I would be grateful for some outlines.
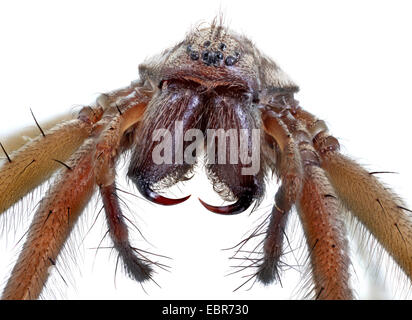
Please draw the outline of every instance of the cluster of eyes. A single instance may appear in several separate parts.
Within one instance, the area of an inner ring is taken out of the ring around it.
[[[224,60],[224,56],[223,52],[226,48],[226,44],[220,43],[219,47],[220,51],[214,51],[206,49],[201,52],[200,55],[198,51],[194,50],[190,44],[187,47],[187,51],[189,55],[192,60],[197,60],[200,58],[207,66],[211,65],[218,66],[223,59],[226,66],[231,66],[235,64],[238,60],[240,56],[240,53],[235,51],[233,55],[228,55]],[[204,42],[203,47],[206,48],[210,47],[211,43],[209,40]]]

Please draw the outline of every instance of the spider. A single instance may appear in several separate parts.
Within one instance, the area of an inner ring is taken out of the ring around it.
[[[27,132],[33,139],[27,143],[15,136],[0,144],[5,157],[0,168],[0,213],[7,210],[57,171],[52,185],[39,205],[28,232],[26,241],[2,295],[2,299],[37,299],[41,293],[48,276],[50,267],[54,265],[74,225],[95,192],[102,198],[110,236],[119,258],[130,277],[140,282],[152,279],[153,263],[144,253],[131,245],[125,217],[122,212],[115,180],[117,162],[122,154],[130,151],[131,159],[127,174],[144,198],[159,205],[170,206],[185,202],[191,195],[177,199],[161,196],[161,191],[191,177],[196,162],[204,156],[207,172],[215,190],[223,199],[234,203],[224,206],[215,206],[198,199],[207,210],[223,215],[239,214],[253,206],[257,207],[265,194],[265,182],[273,173],[281,183],[274,200],[262,248],[262,257],[253,262],[256,269],[253,277],[265,284],[280,281],[280,270],[288,236],[285,230],[291,210],[296,207],[303,228],[309,253],[314,299],[352,299],[354,295],[349,284],[349,258],[343,210],[347,209],[364,225],[388,252],[408,277],[412,277],[412,261],[410,254],[412,239],[412,223],[408,215],[410,211],[395,194],[383,186],[375,176],[376,172],[368,172],[354,161],[340,153],[338,140],[329,133],[325,122],[301,108],[294,96],[299,87],[272,60],[257,49],[249,39],[214,21],[210,26],[191,30],[184,40],[139,66],[139,79],[126,87],[101,95],[93,105],[83,107],[75,120],[59,122],[46,131],[38,124],[39,135]]]

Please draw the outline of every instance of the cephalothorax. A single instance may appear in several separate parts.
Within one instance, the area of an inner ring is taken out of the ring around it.
[[[265,193],[264,181],[273,171],[281,182],[275,198],[263,246],[262,258],[256,261],[256,278],[266,284],[278,279],[288,216],[293,206],[297,208],[309,250],[314,285],[313,297],[319,299],[351,299],[353,294],[349,285],[349,261],[342,207],[346,207],[377,239],[408,276],[412,277],[412,223],[402,202],[370,173],[353,161],[340,153],[338,140],[330,135],[324,122],[302,109],[293,97],[299,88],[272,60],[260,52],[246,37],[239,35],[216,23],[208,27],[191,31],[183,41],[140,65],[139,79],[127,87],[100,96],[94,105],[83,107],[76,119],[59,123],[24,145],[12,137],[1,145],[6,156],[0,168],[0,213],[5,211],[58,170],[55,181],[40,204],[28,233],[26,242],[3,294],[3,299],[34,299],[39,296],[48,276],[48,268],[54,264],[74,224],[95,191],[99,191],[102,198],[112,241],[127,272],[137,281],[151,280],[152,263],[142,252],[131,246],[124,217],[120,209],[115,183],[116,165],[119,155],[128,150],[132,153],[128,175],[145,198],[162,205],[175,205],[189,198],[173,199],[159,195],[162,189],[189,178],[195,162],[187,160],[206,157],[206,169],[215,189],[223,199],[234,202],[226,206],[214,206],[201,202],[208,210],[221,214],[238,214],[259,203]],[[173,155],[170,159],[163,154],[160,163],[156,157],[160,141],[168,136],[159,132],[185,136],[180,144],[175,138],[168,145]],[[246,160],[257,152],[258,170],[245,171],[251,164]],[[228,142],[220,150],[218,139]],[[188,151],[183,157],[178,157],[178,150]],[[221,153],[232,156],[234,149],[237,153],[230,160]],[[257,146],[253,141],[257,131]],[[211,131],[218,134],[208,136]]]

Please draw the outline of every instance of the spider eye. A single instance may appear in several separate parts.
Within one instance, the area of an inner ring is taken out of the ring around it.
[[[199,58],[199,53],[196,51],[192,51],[190,54],[190,58],[193,60],[198,60]]]
[[[225,60],[225,64],[228,66],[231,66],[235,64],[237,60],[236,58],[232,56],[228,56]]]
[[[204,50],[202,54],[202,59],[205,64],[209,66],[210,65],[215,63],[216,62],[216,58],[214,53],[208,50]]]
[[[223,51],[226,49],[226,44],[222,43],[219,45],[219,49]]]
[[[202,52],[202,59],[204,63],[208,66],[212,65],[217,66],[218,66],[218,62],[223,59],[223,54],[220,52],[215,52],[207,50],[206,50]]]
[[[209,55],[209,51],[207,50],[205,51],[203,51],[202,54],[202,60],[206,62],[207,60],[208,62]]]

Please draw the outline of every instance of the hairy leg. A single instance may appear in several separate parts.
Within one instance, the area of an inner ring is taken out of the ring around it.
[[[316,299],[352,299],[353,297],[349,284],[349,274],[348,270],[349,266],[348,248],[344,221],[340,211],[339,202],[330,184],[323,171],[318,165],[312,164],[306,164],[302,194],[301,198],[299,202],[298,209],[305,233],[312,267],[312,276],[315,284],[314,295]]]
[[[18,149],[27,143],[31,140],[34,139],[40,135],[39,128],[33,124],[33,125],[23,129],[17,130],[9,135],[0,138],[2,144],[9,154]],[[71,114],[67,113],[67,114],[60,115],[52,118],[41,123],[41,128],[45,131],[49,131],[58,124],[75,119]]]
[[[94,169],[92,165],[94,144],[90,139],[75,155],[68,163],[69,169],[64,170],[57,179],[57,183],[46,195],[37,211],[30,227],[26,242],[3,293],[2,299],[37,299],[48,277],[48,270],[54,263],[75,222],[93,193],[95,182]]]
[[[299,136],[298,143],[304,169],[304,179],[301,197],[298,203],[298,210],[304,229],[309,249],[309,253],[312,266],[312,274],[315,284],[315,299],[352,299],[353,295],[349,285],[349,267],[348,244],[343,214],[338,198],[324,171],[320,166],[320,159],[312,144],[312,139],[303,124],[299,123],[295,135]]]
[[[88,117],[89,121],[82,119],[72,120],[56,126],[50,130],[45,132],[45,136],[39,136],[22,147],[9,155],[9,160],[4,162],[0,169],[0,213],[5,211],[11,206],[36,187],[49,178],[54,171],[62,167],[62,162],[66,161],[69,157],[84,141],[92,133],[93,124],[98,120],[102,113],[96,108],[92,114],[86,107],[80,114],[84,118]]]
[[[282,184],[276,194],[275,199],[275,203],[273,207],[269,224],[263,248],[264,252],[263,262],[259,267],[257,278],[265,284],[268,284],[275,280],[280,280],[279,271],[280,273],[280,259],[283,253],[283,244],[288,216],[292,207],[295,203],[301,191],[303,171],[300,156],[296,144],[289,131],[274,112],[268,111],[264,111],[262,116],[265,132],[274,138],[280,149],[281,153],[280,162],[277,167]]]
[[[399,197],[386,187],[371,173],[367,171],[354,161],[342,155],[338,152],[339,147],[336,139],[323,132],[316,137],[316,142],[315,146],[319,149],[322,159],[322,166],[326,171],[340,198],[344,204],[374,236],[394,259],[408,276],[412,279],[412,222],[411,213]]]
[[[134,82],[129,86],[100,96],[97,100],[97,106],[85,107],[79,112],[78,119],[68,121],[52,126],[58,118],[51,120],[41,129],[44,135],[40,134],[39,128],[31,129],[25,134],[29,134],[30,138],[34,137],[34,132],[37,132],[37,136],[28,142],[15,134],[1,142],[7,157],[0,164],[0,214],[5,211],[36,187],[48,179],[58,169],[62,167],[62,162],[66,161],[92,133],[94,126],[102,117],[104,113],[112,114],[128,108],[131,104],[147,103],[151,96],[151,90],[141,86],[140,82]],[[49,126],[53,127],[47,131]]]
[[[101,187],[100,190],[106,214],[106,218],[109,226],[109,233],[114,245],[114,247],[118,252],[126,271],[131,277],[140,282],[147,280],[151,278],[152,268],[137,255],[138,250],[132,247],[129,241],[128,231],[126,223],[120,207],[117,193],[114,183],[112,185]]]
[[[304,229],[306,239],[309,249],[315,296],[318,299],[349,299],[353,298],[349,283],[349,260],[345,226],[337,197],[324,172],[320,167],[320,159],[312,144],[311,134],[306,129],[306,123],[294,115],[292,109],[281,107],[277,114],[272,111],[263,112],[263,118],[266,130],[270,123],[274,127],[278,126],[280,130],[286,126],[288,132],[284,129],[282,135],[278,135],[279,145],[282,151],[285,144],[281,140],[286,141],[293,138],[297,146],[299,156],[293,159],[300,159],[303,170],[301,181],[302,185],[301,192],[296,196],[298,212]]]
[[[321,166],[326,172],[340,199],[346,207],[373,235],[394,259],[408,276],[412,280],[412,223],[411,212],[397,195],[387,188],[374,176],[357,163],[339,152],[340,147],[338,140],[329,134],[327,126],[310,113],[298,108],[295,116],[303,121],[310,130],[317,151],[321,158]]]
[[[48,268],[55,264],[56,259],[64,244],[76,220],[83,210],[92,195],[96,185],[102,187],[113,183],[115,160],[124,147],[123,145],[125,132],[139,121],[147,104],[145,99],[137,99],[133,96],[129,101],[115,109],[111,108],[107,110],[102,118],[93,127],[93,134],[66,163],[63,171],[57,176],[55,184],[47,193],[36,213],[28,233],[28,237],[3,294],[3,299],[34,299],[38,297],[48,277]]]

